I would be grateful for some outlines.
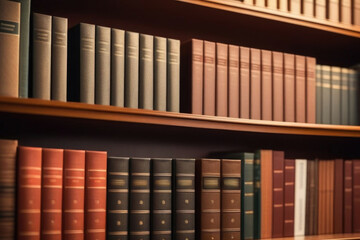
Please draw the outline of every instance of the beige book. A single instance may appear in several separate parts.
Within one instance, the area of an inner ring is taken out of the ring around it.
[[[359,26],[360,26],[360,0],[353,0],[353,24]]]
[[[314,1],[315,0],[303,0],[303,14],[308,17],[314,17],[314,11],[315,13],[314,6],[315,8]]]
[[[126,42],[125,49],[125,107],[134,108],[138,108],[139,86],[139,33],[131,32],[127,31],[125,35],[125,44]]]
[[[271,9],[276,10],[278,9],[278,0],[267,0],[267,7]]]
[[[167,86],[166,82],[167,78],[167,42],[166,38],[160,37],[155,37],[154,40],[154,110],[166,111],[166,104],[167,106],[166,100]]]
[[[315,17],[319,19],[326,19],[326,0],[315,0]]]
[[[140,65],[139,88],[139,108],[153,110],[154,88],[154,66],[153,62],[154,52],[154,38],[152,35],[140,34],[140,47],[139,51],[140,57]]]
[[[287,12],[289,11],[288,0],[279,0],[279,7],[280,11]]]
[[[342,0],[341,3],[341,8],[340,15],[341,21],[343,24],[350,25],[351,23],[351,0]]]
[[[328,6],[329,20],[335,22],[339,22],[339,12],[340,4],[340,0],[329,0],[328,3],[329,3]]]
[[[125,73],[124,75],[125,69],[125,58],[124,54],[125,50],[124,48],[125,40],[125,31],[118,29],[112,29],[111,44],[112,44],[111,49],[111,105],[122,107],[124,107],[124,83]]]
[[[167,73],[168,71],[167,78],[167,111],[176,112],[180,112],[180,40],[172,39],[167,39]]]
[[[255,5],[259,7],[266,7],[266,0],[253,0],[255,1]]]
[[[290,11],[292,14],[299,15],[301,14],[301,0],[290,0],[289,3]]]

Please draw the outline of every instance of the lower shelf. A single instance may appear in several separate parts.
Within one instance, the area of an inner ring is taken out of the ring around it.
[[[326,240],[324,239],[331,240],[339,239],[346,240],[346,239],[351,240],[360,239],[360,233],[351,233],[347,234],[333,234],[323,235],[305,236],[294,237],[282,238],[274,238],[272,239],[283,240]]]

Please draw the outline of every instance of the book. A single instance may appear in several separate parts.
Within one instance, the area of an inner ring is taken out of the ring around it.
[[[305,234],[305,224],[306,202],[306,197],[307,165],[307,160],[305,159],[296,159],[295,162],[295,192],[294,211],[295,209],[294,218],[294,236],[304,236]]]
[[[255,156],[254,153],[243,153],[241,157],[241,178],[242,176],[241,185],[241,235],[241,239],[254,239],[259,232],[259,227],[260,219],[258,218],[260,213],[258,204],[260,195],[259,196],[260,190],[259,188],[260,184],[259,165],[255,162],[258,160],[258,156]]]
[[[216,101],[215,108],[216,116],[224,116],[224,117],[228,116],[228,45],[220,43],[216,43],[216,88],[215,86],[216,93],[215,97]]]
[[[0,22],[2,23],[0,29],[0,85],[2,86],[0,89],[0,96],[11,97],[19,97],[19,57],[20,31],[19,27],[20,23],[20,3],[9,1],[0,1]]]
[[[315,0],[315,17],[318,19],[325,20],[326,18],[326,0]]]
[[[344,200],[343,210],[344,208],[343,217],[343,229],[344,233],[352,233],[353,217],[353,161],[351,160],[344,160],[344,186],[343,190]]]
[[[172,181],[173,185],[172,210],[172,227],[173,239],[184,239],[195,240],[195,159],[187,158],[178,158],[173,160],[173,167],[172,165],[173,173],[173,177]]]
[[[333,233],[337,234],[338,233],[343,233],[343,201],[344,179],[344,163],[343,159],[335,159],[334,172],[334,212],[333,225],[334,229]]]
[[[222,180],[221,189],[221,239],[240,239],[241,223],[241,197],[240,199],[241,191],[241,159],[221,159],[221,182]]]
[[[340,20],[343,24],[350,25],[352,21],[352,15],[351,4],[351,0],[343,0],[341,1],[340,10]]]
[[[116,29],[112,28],[111,31],[111,105],[122,107],[124,107],[124,96],[125,62],[125,31],[120,29]]]
[[[110,88],[111,82],[110,84],[111,72],[111,49],[110,51],[111,45],[111,28],[102,26],[96,25],[95,30],[95,103],[103,105],[110,105]]]
[[[166,111],[167,101],[166,103],[167,95],[166,97],[167,89],[167,42],[166,38],[155,36],[154,39],[154,110]]]
[[[345,68],[341,68],[341,85],[340,89],[341,101],[341,113],[340,117],[341,121],[341,125],[349,125],[349,69]]]
[[[284,151],[273,151],[273,166],[272,170],[273,178],[273,199],[272,204],[273,202],[272,219],[272,237],[274,238],[283,236],[284,228],[284,171]]]
[[[327,171],[328,177],[327,185],[328,189],[327,194],[328,192],[328,199],[329,205],[327,211],[328,216],[327,219],[327,233],[331,234],[332,233],[334,232],[334,224],[333,226],[334,220],[334,175],[335,169],[334,171],[335,162],[333,158],[332,160],[328,161],[328,167]]]
[[[51,96],[51,46],[52,40],[51,36],[52,30],[52,16],[37,13],[33,13],[32,38],[32,78],[32,97],[41,99],[50,100]]]
[[[306,62],[305,61],[305,57],[303,56],[296,55],[295,58],[295,121],[305,123],[306,121],[306,89],[306,77],[305,66]]]
[[[288,0],[279,0],[279,7],[280,11],[287,12],[289,11]]]
[[[240,86],[239,65],[239,47],[234,45],[229,45],[229,53],[228,74],[228,108],[228,113],[229,117],[239,118],[240,114],[239,115],[240,107]]]
[[[107,163],[107,152],[101,151],[85,151],[85,194],[84,217],[85,222],[84,226],[85,238],[87,240],[106,240],[106,203]]]
[[[145,34],[140,34],[139,39],[140,43],[139,44],[139,62],[140,60],[139,67],[139,108],[152,110],[154,107],[154,36]]]
[[[309,123],[316,123],[316,90],[317,90],[315,74],[316,74],[316,59],[312,57],[306,57],[306,87],[305,85],[306,93],[306,122]]]
[[[289,54],[285,53],[284,56],[284,121],[289,122],[295,122],[295,57],[293,54]]]
[[[55,239],[62,240],[62,205],[63,183],[63,165],[64,149],[56,149],[42,148],[42,158],[41,199],[41,239],[47,239],[51,240]]]
[[[151,161],[151,184],[152,188],[151,191],[151,239],[171,239],[172,233],[172,192],[172,158],[152,158]]]
[[[67,100],[67,47],[68,43],[67,39],[68,29],[68,19],[66,18],[52,16],[52,24],[51,61],[51,99],[66,102]]]
[[[333,67],[332,65],[331,70],[331,98],[330,96],[331,101],[330,106],[331,104],[331,124],[340,125],[341,123],[341,71],[340,67]]]
[[[321,65],[316,65],[316,123],[322,123],[322,69]]]
[[[326,160],[319,160],[318,163],[318,231],[317,231],[319,235],[327,233],[326,232],[325,224],[326,218],[326,212],[325,214],[326,208],[325,209],[326,201],[326,195],[325,197],[326,190],[325,185],[326,187]]]
[[[277,10],[278,8],[278,1],[271,1],[267,0],[267,7],[270,9]]]
[[[261,53],[259,49],[252,49],[254,48],[250,49],[250,118],[252,119],[256,119],[260,120],[261,118]]]
[[[167,95],[166,93],[167,98],[167,111],[174,112],[180,112],[180,40],[167,38]]]
[[[353,12],[352,17],[353,15],[353,22],[351,22],[355,25],[360,26],[360,1],[358,0],[353,0],[352,10]]]
[[[77,239],[81,240],[84,239],[84,211],[85,189],[85,151],[81,150],[68,150],[64,150],[63,177],[63,204],[62,213],[63,211],[62,220],[62,236],[64,240],[73,239]]]
[[[220,236],[221,218],[220,214],[221,208],[221,199],[220,164],[220,159],[197,159],[196,164],[196,209],[198,209],[196,220],[197,229],[196,234],[197,234],[196,239],[209,239],[220,240]]]
[[[305,235],[316,235],[317,231],[317,205],[318,197],[317,199],[318,181],[318,160],[316,159],[314,160],[307,160],[307,173],[306,196],[306,205],[305,228]]]
[[[284,162],[284,231],[283,236],[286,237],[293,237],[294,235],[294,215],[295,187],[295,160],[293,159],[285,159]]]
[[[272,108],[273,104],[272,99],[272,79],[272,64],[271,51],[265,50],[261,50],[261,88],[260,86],[261,92],[261,119],[263,120],[267,120],[271,121],[273,118],[272,114],[273,110]]]
[[[353,210],[353,227],[352,229],[354,233],[359,233],[360,231],[360,216],[356,213],[359,213],[360,209],[360,160],[358,159],[354,159],[353,162]]]
[[[128,197],[129,177],[129,157],[108,157],[107,162],[107,204],[106,223],[107,229],[106,233],[107,233],[106,239],[111,240],[126,239],[128,235],[128,211],[129,201]]]
[[[240,64],[239,68],[240,72],[240,118],[242,118],[249,119],[250,117],[250,49],[245,47],[240,47]]]
[[[315,11],[314,4],[316,0],[303,0],[302,14],[303,12],[304,16],[311,17],[313,18],[315,13]]]
[[[284,84],[283,63],[284,65],[283,58],[283,53],[273,51],[272,54],[272,63],[273,61],[272,68],[272,95],[273,111],[272,116],[273,114],[273,120],[276,121],[283,121],[284,119]]]
[[[29,234],[33,240],[40,240],[41,220],[41,183],[42,161],[42,148],[18,146],[18,160],[17,164],[18,168],[17,173],[17,218],[17,229],[16,231],[18,240],[28,239]]]
[[[255,6],[262,7],[266,7],[266,0],[254,0]]]
[[[203,44],[204,52],[204,61],[203,66],[204,70],[203,75],[203,115],[210,115],[215,116],[216,112],[215,110],[216,98],[216,60],[215,62],[216,54],[216,43],[208,41],[204,41],[204,46]]]
[[[321,66],[322,70],[322,97],[321,101],[322,123],[325,124],[330,124],[331,122],[331,77],[330,72],[331,70],[330,66],[323,66],[325,65]]]
[[[2,167],[0,169],[0,239],[7,240],[11,240],[15,239],[15,219],[16,211],[15,213],[16,191],[16,163],[18,140],[10,140],[0,139],[0,163]]]
[[[293,14],[300,15],[302,13],[301,10],[301,0],[290,0],[292,1],[288,1],[289,6],[290,10],[291,13]]]
[[[349,117],[350,125],[358,125],[358,103],[357,99],[358,91],[358,75],[356,71],[352,69],[350,69],[349,72]]]
[[[328,0],[327,7],[328,18],[330,21],[338,23],[340,21],[339,18],[340,4],[340,0]]]
[[[130,108],[138,108],[139,104],[138,105],[139,95],[139,33],[127,31],[125,33],[125,82],[124,88],[125,90],[124,95],[125,99],[124,102],[124,106]]]

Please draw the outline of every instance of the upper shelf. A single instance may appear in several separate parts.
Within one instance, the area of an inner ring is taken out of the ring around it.
[[[198,115],[157,111],[138,109],[123,108],[112,106],[94,105],[81,103],[67,102],[51,101],[36,99],[27,99],[0,97],[0,112],[7,113],[26,114],[53,117],[57,117],[98,120],[116,122],[123,122],[153,125],[184,127],[204,129],[212,129],[245,132],[251,132],[277,134],[306,135],[317,136],[356,137],[360,137],[360,126],[341,126],[282,122],[243,119]]]

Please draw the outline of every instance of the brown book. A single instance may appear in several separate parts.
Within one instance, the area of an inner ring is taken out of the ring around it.
[[[295,57],[293,54],[289,54],[285,53],[284,56],[284,75],[285,73],[284,80],[284,121],[289,122],[295,122]]]
[[[245,47],[240,47],[240,118],[242,118],[249,119],[250,117],[250,49]]]
[[[220,159],[201,159],[196,161],[196,189],[197,187],[196,209],[198,209],[196,219],[197,230],[196,232],[197,236],[196,239],[203,240],[207,239],[220,240],[220,224],[221,220],[220,216],[221,204],[220,205],[221,199],[220,166]]]
[[[284,119],[284,85],[283,64],[283,53],[279,52],[272,52],[272,79],[273,77],[272,85],[273,83],[272,88],[273,92],[272,93],[273,111],[272,116],[273,114],[273,120],[278,121],[283,121]]]
[[[235,160],[225,159],[221,159],[221,176],[222,180],[221,201],[221,239],[226,240],[236,239],[240,239],[241,213],[241,200],[240,196],[241,190],[241,160],[237,159]]]
[[[272,219],[273,211],[272,213],[273,207],[273,171],[272,173],[273,165],[273,150],[261,150],[260,166],[261,176],[260,184],[261,188],[260,187],[261,195],[261,238],[272,238]]]
[[[215,116],[215,94],[216,96],[215,89],[215,79],[216,75],[215,60],[216,51],[214,42],[204,41],[204,79],[203,88],[204,100],[203,105],[204,103],[203,110],[205,115],[210,115]]]
[[[35,147],[21,147],[18,148],[18,160],[17,167],[18,165],[17,178],[17,240],[25,240],[30,239],[29,235],[31,236],[31,240],[40,240],[41,218],[41,181],[42,159],[42,149]]]
[[[353,206],[352,202],[353,194],[353,178],[352,174],[353,170],[353,164],[352,160],[345,160],[344,163],[344,186],[343,191],[344,197],[343,210],[344,208],[343,217],[343,227],[344,233],[352,233],[352,226],[353,210],[352,212]]]
[[[2,23],[0,27],[0,92],[0,96],[13,97],[19,97],[19,60],[20,18],[20,3],[11,1],[0,1],[0,22]]]
[[[341,0],[340,11],[340,20],[343,24],[350,25],[351,23],[351,17],[352,19],[351,10],[351,1],[353,0]]]
[[[272,114],[272,108],[273,104],[272,99],[272,60],[271,51],[263,50],[261,50],[261,104],[261,119],[264,120],[271,120],[273,119]]]
[[[360,26],[360,0],[353,0],[352,3],[352,23],[355,25]]]
[[[229,79],[228,88],[228,113],[229,117],[239,118],[240,114],[239,115],[240,108],[239,103],[240,105],[240,97],[239,93],[240,93],[239,71],[239,46],[229,45],[229,60],[228,75]]]
[[[334,229],[333,233],[337,234],[338,233],[343,233],[343,204],[344,174],[344,163],[343,159],[335,159],[334,176],[334,219],[333,223]]]
[[[283,236],[286,237],[290,237],[294,236],[294,212],[295,190],[295,160],[293,159],[285,159],[284,162],[284,231]]]
[[[261,53],[259,49],[250,49],[250,118],[252,119],[256,119],[260,120],[261,118],[261,73],[260,75],[261,67]]]
[[[334,220],[334,175],[335,169],[334,171],[335,164],[335,160],[331,159],[333,160],[328,161],[328,168],[327,172],[329,175],[328,179],[329,179],[327,183],[328,187],[328,203],[329,201],[328,212],[329,215],[328,220],[328,226],[327,231],[329,234],[333,234],[334,230],[334,224],[333,226]]]
[[[353,229],[352,229],[354,233],[360,233],[360,214],[359,216],[360,210],[360,160],[358,159],[354,160],[353,161]]]
[[[215,106],[217,116],[228,116],[228,64],[228,45],[220,43],[216,43],[216,108]]]
[[[315,75],[316,63],[316,59],[312,57],[306,57],[306,122],[309,123],[315,123],[316,121],[316,80]]]
[[[318,164],[318,207],[318,235],[325,234],[325,185],[326,181],[325,177],[326,169],[326,160],[319,160]]]
[[[306,92],[305,71],[305,57],[303,56],[296,55],[295,58],[295,89],[295,117],[296,115],[295,121],[305,123],[306,121]]]
[[[318,175],[317,170],[318,172],[318,160],[308,160],[307,163],[307,179],[306,202],[306,214],[305,235],[315,235],[317,232],[317,209],[318,203],[317,205],[318,178],[317,180]]]
[[[279,237],[283,237],[284,227],[284,151],[273,151],[273,204],[273,208],[272,215],[273,213],[272,226],[272,237],[274,238]]]

